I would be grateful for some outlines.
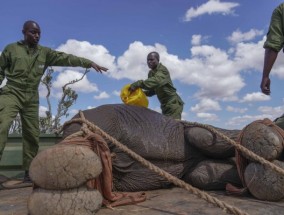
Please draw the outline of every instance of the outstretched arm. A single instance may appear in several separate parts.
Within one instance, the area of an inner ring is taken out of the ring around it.
[[[47,59],[46,66],[70,66],[75,67],[79,66],[85,68],[94,68],[96,71],[101,73],[107,71],[108,69],[99,65],[92,61],[88,59],[80,57],[70,54],[53,50],[49,48],[44,49],[47,53]]]
[[[92,69],[93,68],[98,72],[103,73],[101,72],[106,72],[108,69],[104,67],[100,66],[97,64],[93,62],[91,65]]]
[[[270,95],[271,91],[270,90],[270,80],[269,75],[272,68],[276,59],[277,59],[278,53],[278,52],[270,48],[266,48],[265,51],[264,61],[263,72],[262,79],[260,87],[262,92],[267,95]]]

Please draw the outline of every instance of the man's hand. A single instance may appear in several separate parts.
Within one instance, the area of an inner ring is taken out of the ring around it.
[[[105,72],[109,69],[101,66],[100,66],[93,62],[91,66],[93,67],[91,68],[93,68],[98,72],[103,73],[101,72]]]
[[[128,90],[129,90],[131,94],[133,92],[139,87],[137,87],[132,84],[131,84]]]
[[[270,84],[271,82],[269,77],[263,77],[262,80],[260,87],[262,92],[267,95],[270,95],[271,91],[270,90]]]
[[[137,89],[138,88],[142,86],[143,82],[142,80],[139,80],[135,82],[130,85],[129,90],[131,93]]]

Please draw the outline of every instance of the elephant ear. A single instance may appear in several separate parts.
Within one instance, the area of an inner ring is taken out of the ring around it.
[[[212,158],[224,158],[233,157],[234,155],[234,147],[215,134],[208,130],[207,129],[195,126],[191,126],[193,127],[189,127],[185,128],[185,140],[190,144],[198,148],[203,154]],[[238,136],[240,132],[239,130],[227,130],[219,128],[213,128],[216,130],[227,136],[232,139],[237,139]]]

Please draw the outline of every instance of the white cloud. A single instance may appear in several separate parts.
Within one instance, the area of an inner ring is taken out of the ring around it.
[[[215,114],[205,113],[210,110],[218,110],[222,109],[218,101],[235,101],[250,102],[267,100],[262,93],[249,93],[240,100],[238,94],[245,85],[245,77],[246,71],[261,71],[263,64],[263,56],[264,52],[263,45],[265,38],[264,36],[259,42],[237,42],[234,47],[225,50],[209,45],[202,45],[202,42],[205,37],[201,35],[195,35],[196,38],[192,37],[192,44],[196,44],[190,50],[191,57],[181,59],[176,55],[168,53],[167,47],[161,44],[146,45],[139,41],[132,42],[126,51],[114,63],[113,68],[118,68],[106,73],[109,77],[117,79],[127,79],[131,82],[141,79],[146,79],[149,69],[146,63],[147,54],[152,51],[157,51],[160,53],[161,61],[169,70],[173,80],[181,82],[189,87],[193,86],[195,91],[188,97],[197,99],[198,101],[191,109],[195,112],[201,112],[196,116],[205,120],[219,120]],[[278,60],[275,64],[271,75],[284,76],[284,66],[283,61]],[[232,106],[227,106],[226,110],[230,112],[243,113],[247,111],[247,108],[235,108]],[[247,117],[242,116],[232,119],[231,125],[236,124],[244,120],[250,120],[255,116]],[[80,89],[84,89],[85,86],[93,86],[87,88],[99,92],[97,86],[90,83],[86,76],[86,81]],[[96,95],[95,99],[107,98],[111,96],[106,92]],[[67,82],[65,78],[58,80],[57,90],[62,88],[63,81]],[[111,93],[118,96],[121,92],[115,91]],[[161,112],[160,108],[153,107],[154,110]],[[64,69],[62,74],[68,75]],[[80,74],[72,69],[68,70]],[[182,117],[186,117],[186,112]],[[111,59],[116,59],[112,56]],[[75,76],[71,75],[72,79]]]
[[[60,45],[56,50],[60,51],[89,59],[101,66],[103,66],[109,69],[109,70],[113,70],[115,69],[114,60],[115,62],[115,57],[109,54],[108,50],[103,46],[102,45],[98,45],[92,44],[86,41],[78,41],[73,39],[69,39],[65,44]]]
[[[205,36],[198,34],[200,35],[192,35],[191,42],[192,46],[199,46],[203,43],[208,43],[208,41],[210,37],[211,36]]]
[[[282,57],[278,57],[273,67],[273,73],[272,71],[271,75],[275,75],[279,77],[277,78],[284,79],[284,68],[283,59],[280,58]]]
[[[110,97],[109,94],[104,91],[105,92],[101,92],[99,95],[95,96],[94,97],[94,98],[99,100],[100,99],[105,99]]]
[[[245,108],[238,108],[230,106],[227,106],[226,109],[228,112],[243,113],[244,113],[249,109]]]
[[[186,60],[184,64],[181,68],[183,72],[181,77],[179,77],[180,81],[185,83],[199,86],[200,90],[196,94],[196,96],[203,97],[223,99],[231,100],[230,98],[235,96],[238,91],[244,87],[244,82],[240,75],[237,67],[235,67],[234,62],[230,60],[228,54],[224,51],[215,47],[206,45],[196,46],[191,49],[192,56],[192,60]]]
[[[162,113],[162,111],[160,107],[155,107],[151,108],[151,109],[157,112]]]
[[[47,94],[47,92],[48,92],[46,87],[44,86],[46,85],[40,84],[39,87],[39,97],[41,98],[45,98]]]
[[[128,50],[125,51],[122,56],[119,57],[117,61],[117,71],[111,71],[107,74],[116,79],[121,79],[126,78],[132,80],[132,81],[147,78],[147,75],[149,70],[146,59],[149,52],[154,51],[158,51],[160,54],[165,52],[166,48],[163,46],[159,44],[155,44],[155,46],[147,46],[142,43],[143,42],[136,41],[132,43],[129,46]]]
[[[234,14],[234,13],[233,9],[238,6],[239,6],[239,3],[229,2],[220,2],[220,0],[209,0],[209,1],[203,4],[196,8],[191,7],[191,8],[187,10],[186,15],[185,13],[184,21],[190,21],[194,18],[205,14],[210,14],[208,15],[215,14],[220,14],[225,15]]]
[[[124,52],[122,56],[118,58],[118,66],[119,70],[109,74],[116,79],[126,78],[133,81],[147,78],[148,69],[146,63],[146,57],[149,52],[155,50],[160,53],[161,61],[169,70],[173,80],[178,80],[188,85],[196,85],[200,89],[196,94],[196,96],[203,97],[209,97],[227,100],[232,100],[236,98],[236,93],[245,85],[239,73],[239,69],[235,66],[234,61],[230,60],[228,54],[224,51],[215,47],[206,45],[192,47],[191,51],[192,55],[192,58],[184,59],[179,59],[177,55],[169,54],[167,51],[166,47],[160,44],[155,44],[155,46],[147,46],[140,42],[136,41],[130,45],[128,50]]]
[[[69,115],[72,116],[73,116],[79,113],[79,110],[77,109],[72,109],[69,111]]]
[[[233,52],[234,56],[233,62],[234,60],[234,65],[239,71],[251,69],[262,71],[263,62],[264,50],[263,45],[265,41],[265,37],[264,37],[259,41],[255,43],[238,43],[236,46],[234,53]]]
[[[266,101],[270,100],[270,96],[268,96],[260,92],[254,92],[252,93],[246,94],[241,101],[242,102],[253,102],[262,101]]]
[[[81,79],[83,74],[79,72],[72,70],[64,70],[63,72],[59,73],[59,74],[53,84],[53,88],[62,90],[61,89],[65,84],[69,82],[77,79]],[[96,84],[89,82],[89,81],[86,74],[83,79],[73,84],[67,85],[77,92],[82,92],[86,93],[93,92],[97,92],[98,90]]]
[[[121,92],[117,90],[116,90],[112,92],[113,95],[120,96],[120,94]]]
[[[202,120],[211,121],[217,121],[218,120],[218,116],[216,114],[208,113],[197,113],[197,117],[200,118],[204,119]]]
[[[244,70],[253,69],[260,69],[263,61],[263,47],[262,49],[263,40],[256,43],[240,43],[236,45],[234,49],[231,49],[227,52],[224,50],[208,45],[196,45],[191,48],[191,58],[184,59],[180,59],[177,55],[169,54],[166,47],[160,44],[156,44],[152,46],[145,45],[141,42],[137,41],[130,44],[129,49],[125,51],[123,55],[118,58],[117,64],[118,70],[109,73],[110,76],[117,79],[127,78],[131,81],[135,81],[141,79],[146,79],[149,69],[146,63],[146,57],[149,52],[155,50],[160,53],[161,61],[169,70],[173,80],[178,80],[184,84],[198,86],[198,91],[193,95],[198,98],[211,98],[226,101],[236,101],[238,97],[237,94],[245,85],[244,81],[241,74]]]
[[[198,45],[202,44],[201,43],[202,36],[200,35],[193,35],[192,37],[191,44],[195,46]]]
[[[274,107],[265,106],[261,106],[256,110],[262,114],[254,115],[247,115],[237,116],[230,119],[226,124],[227,126],[238,127],[247,125],[252,122],[258,120],[264,119],[267,118],[273,121],[275,119],[283,114],[284,106],[284,105],[280,106]]]
[[[185,120],[187,118],[188,114],[187,113],[183,111],[181,115],[181,120]]]
[[[42,117],[46,117],[46,111],[48,111],[48,108],[44,106],[41,106],[40,104],[39,109],[39,116]]]
[[[96,106],[87,106],[87,109],[91,109],[96,108]]]
[[[86,41],[79,41],[71,39],[58,47],[57,50],[60,51],[89,59],[93,61],[102,66],[109,68],[109,70],[116,70],[115,57],[109,54],[108,50],[104,46],[92,44]],[[52,97],[61,98],[62,92],[61,93],[62,86],[68,82],[72,81],[76,79],[80,79],[84,73],[78,71],[80,70],[84,71],[84,68],[76,67],[69,67],[68,69],[65,67],[54,67],[54,71],[60,71],[59,75],[57,76],[52,85],[52,89],[51,94]],[[83,92],[81,93],[97,92],[98,88],[96,84],[89,81],[88,76],[93,71],[91,70],[83,79],[78,82],[74,84],[68,85],[78,93]],[[47,92],[44,86],[39,88],[41,97],[45,97]]]
[[[273,107],[265,106],[260,106],[257,110],[262,113],[268,115],[270,115],[272,119],[274,119],[280,116],[284,113],[284,105],[282,106]]]
[[[248,124],[256,120],[258,120],[262,119],[267,118],[271,119],[272,116],[268,114],[265,114],[261,115],[246,115],[234,117],[230,119],[226,124],[225,122],[225,125],[235,127],[239,127],[240,125],[244,125],[243,127]]]
[[[206,98],[205,98],[201,100],[199,104],[197,104],[193,107],[191,109],[192,112],[202,112],[210,110],[221,110],[221,108],[218,102],[214,100]]]
[[[251,29],[247,32],[242,33],[240,30],[237,30],[235,31],[231,34],[232,35],[227,38],[228,40],[229,41],[234,44],[245,41],[249,41],[253,39],[258,36],[263,35],[263,30]]]

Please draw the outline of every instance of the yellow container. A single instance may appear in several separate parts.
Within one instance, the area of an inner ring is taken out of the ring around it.
[[[147,109],[148,105],[148,99],[144,92],[143,92],[141,88],[137,88],[136,90],[131,93],[130,93],[129,89],[130,85],[129,83],[122,88],[120,96],[122,101],[126,104],[139,106],[146,107]]]

